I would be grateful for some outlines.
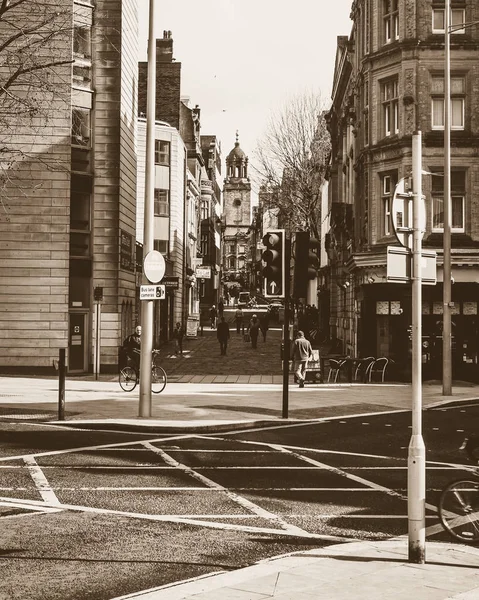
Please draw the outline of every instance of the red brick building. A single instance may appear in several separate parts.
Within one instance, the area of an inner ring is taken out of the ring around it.
[[[425,377],[439,378],[442,361],[443,246],[444,158],[444,3],[439,0],[355,0],[352,4],[352,31],[350,37],[339,37],[334,77],[331,109],[328,116],[332,142],[332,157],[329,184],[329,228],[324,239],[330,263],[322,271],[321,311],[329,315],[330,335],[340,339],[344,351],[356,356],[389,356],[399,363],[410,364],[408,330],[411,323],[411,284],[391,283],[386,280],[386,247],[399,244],[394,234],[391,218],[392,199],[397,181],[411,176],[411,136],[419,128],[423,139],[423,169],[432,174],[423,176],[423,192],[426,198],[426,229],[423,240],[423,248],[437,251],[437,285],[423,287],[423,368]],[[479,4],[474,0],[452,0],[452,23],[457,26],[451,36],[451,151],[452,231],[453,375],[456,379],[473,377],[477,367],[478,354],[479,250],[479,198],[476,191],[479,174],[478,142],[479,138],[479,28],[477,24],[461,27],[462,23],[473,23],[479,21]]]

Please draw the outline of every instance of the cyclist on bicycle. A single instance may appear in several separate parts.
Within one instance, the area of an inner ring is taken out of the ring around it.
[[[124,340],[123,344],[123,348],[126,354],[127,358],[129,358],[136,370],[139,372],[140,360],[141,336],[141,326],[137,326],[134,333],[130,335]]]

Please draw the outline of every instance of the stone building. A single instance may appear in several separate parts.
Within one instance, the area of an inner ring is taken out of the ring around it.
[[[223,190],[224,213],[223,218],[223,249],[222,253],[223,275],[226,284],[234,282],[240,285],[243,289],[247,289],[248,283],[246,277],[246,260],[248,245],[248,231],[251,224],[252,213],[251,202],[251,185],[248,173],[248,158],[240,146],[237,134],[235,145],[226,158],[226,171]]]
[[[221,144],[215,135],[201,135],[201,146],[205,165],[204,174],[201,180],[200,223],[200,240],[198,256],[198,265],[209,267],[210,279],[201,279],[198,283],[200,304],[203,311],[219,301],[221,253],[221,232],[222,198],[220,185],[221,173]]]
[[[52,30],[35,58],[41,60],[48,55],[55,63],[44,78],[41,69],[18,80],[16,93],[22,94],[34,84],[38,112],[24,118],[15,118],[15,126],[2,133],[2,140],[25,158],[15,164],[2,163],[2,173],[11,172],[2,182],[2,204],[8,205],[7,218],[0,219],[0,368],[29,372],[52,369],[52,362],[58,359],[60,348],[66,348],[68,371],[80,373],[91,370],[95,353],[99,351],[102,370],[116,367],[122,323],[132,323],[135,292],[136,117],[137,53],[137,5],[130,0],[117,4],[101,0],[66,3],[61,0],[54,6],[49,2],[36,2],[34,11],[24,11],[29,4],[11,4],[11,22],[26,32],[42,15]],[[0,37],[8,36],[8,23],[2,19]],[[15,64],[2,62],[2,74]],[[95,289],[97,298],[101,297],[101,310],[96,310]],[[20,36],[16,43],[20,45],[27,38]]]
[[[439,378],[442,361],[444,150],[444,2],[427,0],[355,0],[352,4],[353,27],[350,37],[339,36],[333,84],[332,106],[328,116],[332,142],[332,155],[329,183],[329,230],[324,240],[330,263],[321,273],[327,299],[320,305],[329,311],[330,334],[341,341],[343,351],[356,356],[388,356],[406,368],[410,362],[411,284],[392,283],[387,280],[387,246],[399,245],[392,226],[392,201],[396,185],[402,180],[408,185],[412,167],[411,148],[413,132],[421,129],[423,141],[423,192],[425,196],[426,217],[423,247],[437,252],[437,285],[423,286],[423,370],[425,377]],[[451,68],[451,100],[452,266],[453,334],[452,345],[453,377],[470,378],[477,369],[479,252],[479,200],[474,190],[479,174],[479,158],[477,154],[479,93],[477,85],[479,66],[479,27],[460,25],[479,21],[479,4],[474,0],[452,1]]]

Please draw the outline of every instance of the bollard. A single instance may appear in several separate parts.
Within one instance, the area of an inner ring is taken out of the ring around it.
[[[58,420],[60,421],[65,420],[65,352],[65,348],[61,348],[59,351],[59,361],[58,365],[59,377],[58,409]]]

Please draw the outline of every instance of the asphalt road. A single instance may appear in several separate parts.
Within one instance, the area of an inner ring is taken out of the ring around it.
[[[410,434],[410,413],[394,413],[355,418],[337,418],[309,424],[286,425],[227,434],[163,436],[72,430],[32,424],[0,425],[0,516],[2,525],[0,599],[103,600],[215,571],[236,569],[268,557],[310,546],[323,546],[340,540],[383,539],[407,533],[407,450]],[[464,472],[465,459],[457,449],[467,430],[478,431],[479,411],[477,405],[424,411],[424,436],[427,449],[427,538],[446,541],[434,511],[440,489],[455,476]]]

